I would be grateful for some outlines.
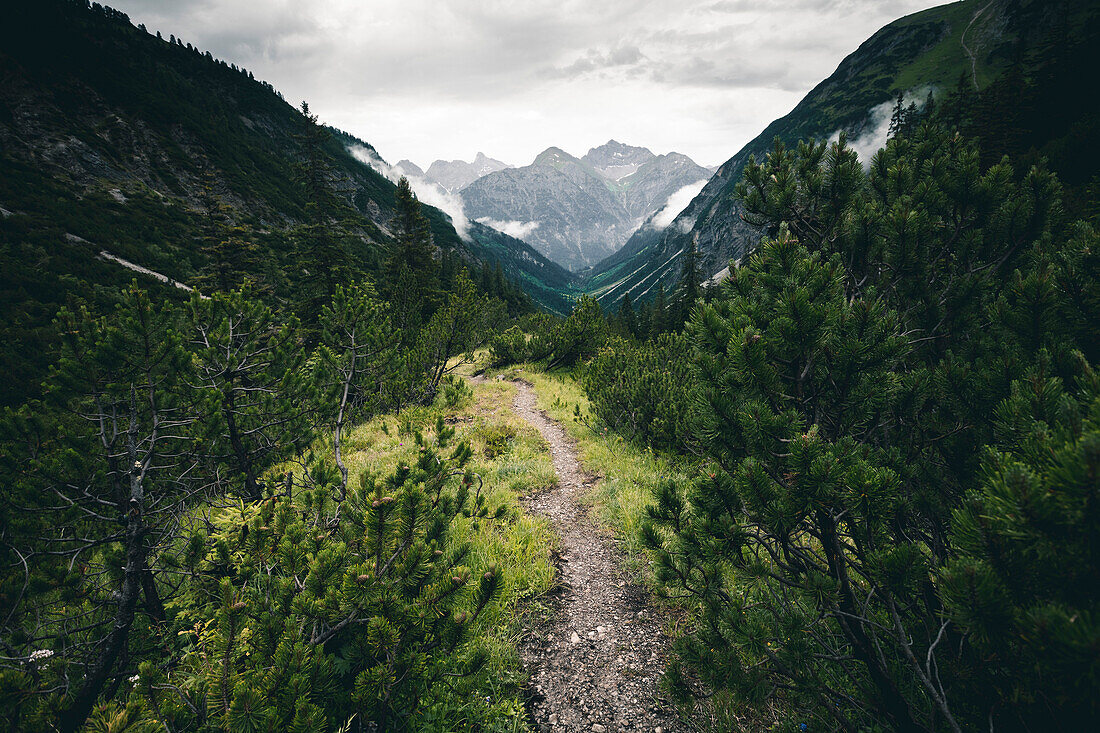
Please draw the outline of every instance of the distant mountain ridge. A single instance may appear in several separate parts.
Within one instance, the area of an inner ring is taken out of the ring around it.
[[[646,148],[625,145],[613,139],[604,145],[590,149],[582,159],[591,165],[604,176],[616,181],[637,171],[640,167],[654,158],[654,154]]]
[[[875,123],[882,120],[882,105],[889,105],[898,92],[923,96],[932,87],[944,92],[955,87],[961,77],[982,89],[1003,74],[1013,60],[1044,42],[1044,38],[1060,25],[1079,34],[1096,23],[1097,4],[1082,0],[963,0],[906,16],[883,27],[843,60],[834,73],[809,92],[790,113],[772,123],[719,168],[698,195],[668,227],[659,231],[644,223],[616,253],[597,264],[587,274],[586,288],[607,308],[613,308],[627,291],[635,299],[652,295],[658,282],[671,289],[679,279],[682,253],[694,242],[704,274],[709,278],[746,253],[761,234],[743,221],[733,191],[750,156],[764,157],[777,137],[789,146],[801,139],[825,140],[843,130],[870,152],[885,142],[885,129],[878,129]]]
[[[425,173],[421,168],[411,161],[404,158],[393,167],[400,170],[403,175],[409,176],[413,176],[421,178],[426,178]]]
[[[497,171],[477,179],[460,191],[466,212],[473,219],[526,224],[524,239],[550,259],[573,271],[581,270],[618,250],[636,228],[683,188],[709,178],[711,172],[680,153],[657,155],[647,149],[611,140],[578,158],[557,147],[547,148],[528,166]]]
[[[450,161],[438,160],[433,161],[426,171],[408,159],[401,160],[394,167],[407,176],[414,176],[436,184],[448,193],[456,193],[480,177],[513,166],[487,156],[479,151],[473,161],[454,160]]]

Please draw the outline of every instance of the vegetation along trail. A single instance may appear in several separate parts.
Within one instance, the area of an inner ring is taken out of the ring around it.
[[[574,446],[560,425],[536,408],[536,396],[530,384],[520,381],[513,406],[518,415],[534,426],[549,444],[557,480],[553,490],[528,498],[527,511],[548,517],[560,539],[560,584],[563,590],[557,614],[543,627],[530,630],[520,650],[531,676],[532,714],[541,731],[674,731],[675,711],[659,697],[658,682],[664,663],[667,641],[656,618],[647,609],[645,593],[620,571],[610,537],[598,529],[578,502],[581,492],[595,480],[583,471]]]

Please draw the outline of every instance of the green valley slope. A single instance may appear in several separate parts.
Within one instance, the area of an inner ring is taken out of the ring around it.
[[[776,120],[719,168],[703,190],[667,228],[659,231],[647,223],[618,252],[596,265],[587,277],[586,287],[606,308],[613,307],[627,291],[635,300],[654,294],[658,282],[672,288],[679,278],[681,253],[694,241],[703,271],[709,276],[719,272],[730,260],[740,258],[759,239],[759,232],[742,221],[733,191],[750,156],[763,157],[777,137],[789,146],[801,139],[825,140],[844,130],[851,140],[863,140],[870,150],[884,141],[885,131],[873,129],[888,112],[892,101],[900,91],[922,102],[929,89],[936,89],[938,99],[962,82],[984,88],[1002,76],[1018,58],[1025,67],[1051,55],[1050,47],[1059,43],[1076,48],[1095,45],[1097,4],[1079,0],[965,0],[906,16],[884,27],[843,60],[834,73],[812,90],[789,114]],[[1091,75],[1092,69],[1077,72]]]
[[[164,39],[133,26],[124,14],[77,0],[40,0],[10,6],[0,27],[0,281],[4,343],[30,346],[19,350],[5,349],[1,370],[10,375],[2,403],[16,402],[42,370],[51,342],[53,313],[71,298],[106,304],[135,273],[99,256],[106,251],[182,282],[191,282],[206,262],[199,246],[204,180],[213,180],[215,198],[230,210],[234,223],[251,230],[260,253],[261,275],[282,298],[301,267],[289,230],[304,220],[306,199],[295,177],[304,117],[269,84],[178,39]],[[392,240],[395,184],[349,154],[348,144],[370,145],[333,129],[322,151],[352,259],[362,272],[376,272]],[[520,284],[542,307],[559,312],[568,310],[572,276],[520,241],[477,224],[463,240],[444,212],[425,206],[436,248],[454,253],[473,266],[500,261],[506,277]],[[154,279],[138,276],[144,286],[160,287]],[[172,288],[163,297],[179,297]]]

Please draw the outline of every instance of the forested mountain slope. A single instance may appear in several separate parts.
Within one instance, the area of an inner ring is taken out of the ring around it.
[[[248,230],[256,251],[250,260],[278,298],[291,298],[297,276],[310,265],[301,261],[289,232],[306,219],[306,199],[298,176],[305,116],[285,101],[271,85],[174,37],[160,38],[132,25],[124,14],[82,2],[47,0],[8,7],[0,32],[0,240],[3,244],[2,322],[4,343],[35,344],[33,349],[4,350],[2,371],[13,375],[4,402],[17,401],[23,385],[35,378],[51,340],[50,322],[58,306],[73,296],[104,304],[135,274],[99,257],[102,249],[182,282],[193,282],[207,260],[198,244],[205,200],[226,209],[234,225]],[[341,223],[348,253],[358,270],[376,272],[392,242],[395,184],[348,154],[348,144],[370,145],[338,131],[329,131],[318,152],[334,197],[332,219]],[[464,241],[444,213],[425,206],[435,247],[476,267],[500,261],[506,277],[521,283],[538,303],[558,311],[567,307],[560,293],[569,288],[570,275],[520,241],[475,224]]]
[[[836,71],[811,91],[790,113],[774,122],[723,164],[691,204],[663,232],[643,227],[616,254],[595,266],[586,285],[605,307],[613,307],[627,291],[635,299],[654,292],[658,282],[671,287],[679,277],[682,253],[693,240],[705,275],[712,276],[754,244],[760,234],[741,220],[734,189],[750,156],[764,157],[777,137],[789,146],[801,139],[828,139],[843,131],[866,158],[884,143],[892,105],[899,92],[920,108],[931,90],[938,101],[948,101],[964,115],[957,123],[983,142],[983,157],[994,160],[1010,152],[1025,166],[1045,154],[1067,185],[1084,188],[1096,171],[1095,145],[1088,145],[1090,131],[1096,129],[1096,96],[1080,94],[1080,73],[1096,67],[1098,7],[1084,0],[964,0],[903,17],[878,31],[840,64]]]

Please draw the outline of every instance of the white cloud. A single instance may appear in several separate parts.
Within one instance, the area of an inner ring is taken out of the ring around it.
[[[536,221],[525,222],[512,220],[496,220],[489,217],[479,217],[476,221],[517,239],[523,239],[539,227],[540,222]]]
[[[391,166],[376,155],[369,149],[359,145],[352,145],[347,148],[349,153],[359,161],[366,164],[396,184],[404,176],[421,203],[440,209],[449,217],[456,231],[463,240],[470,241],[469,230],[469,220],[465,214],[463,203],[458,195],[449,193],[437,184],[420,177],[406,174],[402,168]]]
[[[878,28],[902,15],[939,4],[942,0],[600,0],[370,0],[110,0],[110,4],[167,37],[170,32],[273,83],[292,104],[306,98],[322,121],[352,132],[393,160],[469,159],[489,145],[503,160],[528,160],[550,145],[580,151],[614,138],[630,140],[658,152],[677,150],[704,164],[722,163],[774,119],[782,115]]]
[[[870,109],[861,129],[847,141],[847,146],[855,151],[865,168],[869,166],[871,159],[877,151],[887,144],[890,123],[896,100],[891,100],[875,106]],[[931,87],[926,86],[906,92],[903,96],[903,104],[907,106],[911,103],[916,105],[918,109],[923,108]],[[834,142],[839,139],[840,130],[835,130],[828,140]]]
[[[686,185],[672,194],[661,209],[656,213],[651,222],[652,226],[658,230],[662,230],[669,226],[673,221],[699,193],[708,181],[704,179],[694,183]]]
[[[874,154],[886,144],[887,140],[890,120],[894,102],[888,101],[871,108],[862,131],[856,136],[848,140],[848,146],[856,152],[861,162],[867,167]],[[830,141],[836,141],[839,137],[841,131],[837,130],[830,136]]]

